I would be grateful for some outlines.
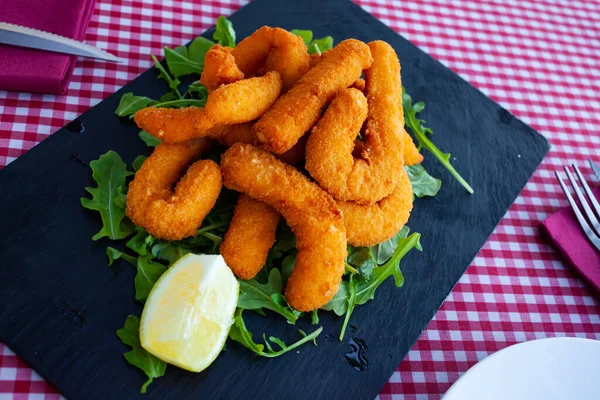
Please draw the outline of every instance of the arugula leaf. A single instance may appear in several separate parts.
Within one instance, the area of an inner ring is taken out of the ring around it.
[[[148,248],[151,247],[155,239],[151,235],[146,232],[144,228],[137,226],[136,225],[135,230],[136,234],[126,243],[126,247],[127,247],[134,251],[139,255],[145,255],[149,254]]]
[[[341,316],[345,314],[348,308],[347,300],[350,292],[349,285],[349,281],[342,281],[339,290],[331,300],[320,309],[327,311],[333,311],[336,315]]]
[[[177,78],[183,75],[194,74],[201,74],[204,66],[204,58],[206,53],[215,43],[210,40],[200,36],[193,40],[189,47],[183,46],[179,46],[173,49],[164,46],[164,54],[170,73],[176,78]]]
[[[269,274],[268,280],[266,284],[261,284],[255,279],[244,281],[239,279],[240,288],[240,292],[238,300],[238,308],[248,310],[252,310],[264,308],[274,311],[282,316],[291,324],[295,323],[301,313],[290,308],[283,294],[283,283],[281,273],[278,269],[272,269]]]
[[[158,60],[152,53],[151,56],[152,59],[155,64],[155,66],[159,71],[158,79],[164,79],[167,83],[169,87],[178,100],[183,98],[179,91],[178,87],[181,82],[178,78],[173,79]]]
[[[358,247],[348,246],[348,251],[349,255],[346,262],[358,268],[358,272],[364,277],[368,279],[371,275],[372,271],[377,265],[375,257],[370,247]]]
[[[318,309],[314,310],[313,310],[311,314],[311,323],[312,325],[316,325],[320,323],[319,322]],[[316,341],[315,344],[316,346]]]
[[[133,225],[130,220],[126,218],[124,201],[126,184],[126,177],[134,174],[127,170],[126,165],[118,154],[113,151],[109,151],[98,159],[89,163],[92,170],[92,176],[98,187],[86,187],[85,190],[92,195],[92,199],[83,197],[80,200],[82,207],[100,212],[102,223],[102,229],[91,238],[95,241],[101,238],[106,237],[115,240],[126,238],[133,232]]]
[[[151,135],[146,131],[142,129],[139,133],[139,135],[140,139],[149,147],[154,147],[158,146],[161,142],[159,139]]]
[[[323,328],[320,327],[308,335],[302,331],[301,333],[302,339],[288,346],[281,340],[275,337],[271,336],[267,339],[263,334],[265,345],[261,344],[254,342],[251,332],[246,328],[242,315],[243,309],[237,309],[234,319],[234,322],[229,333],[229,338],[241,344],[256,354],[263,357],[272,358],[282,355],[308,342],[313,340],[316,346],[316,337],[322,332]],[[270,342],[280,347],[280,350],[274,350]],[[267,349],[265,352],[265,347],[266,345]]]
[[[384,242],[378,244],[372,247],[373,254],[375,258],[378,265],[382,265],[390,259],[394,253],[398,245],[399,240],[407,237],[410,231],[410,230],[407,226],[403,226],[401,230],[392,238]]]
[[[435,196],[441,188],[441,180],[433,177],[429,174],[422,165],[418,164],[417,165],[407,166],[403,166],[408,176],[411,183],[414,195],[420,198],[427,196]]]
[[[122,343],[133,349],[123,354],[127,362],[143,371],[148,379],[141,387],[140,392],[145,394],[149,384],[156,378],[161,377],[165,374],[167,363],[159,359],[148,352],[141,346],[139,335],[140,325],[140,319],[134,315],[129,315],[126,320],[124,326],[115,332]]]
[[[307,47],[309,54],[318,53],[319,55],[324,52],[332,48],[334,40],[331,36],[327,36],[322,38],[313,40],[313,32],[310,30],[304,30],[294,29],[290,32],[301,37],[304,41]]]
[[[373,269],[372,275],[371,279],[357,282],[355,301],[357,305],[363,304],[374,298],[375,291],[389,276],[393,276],[396,287],[401,287],[405,281],[400,269],[400,261],[410,249],[415,248],[420,251],[423,251],[419,241],[421,235],[418,233],[414,233],[406,238],[400,239],[392,257],[383,265]]]
[[[236,34],[231,21],[227,19],[223,16],[219,16],[216,22],[216,30],[213,35],[213,39],[219,44],[229,47],[234,48],[236,44]]]
[[[429,128],[427,128],[422,125],[425,121],[417,118],[417,113],[421,112],[425,106],[423,102],[420,102],[413,104],[412,99],[406,92],[403,87],[402,102],[405,118],[405,123],[407,127],[409,127],[418,142],[418,149],[427,148],[454,177],[470,194],[474,193],[473,189],[459,173],[455,169],[450,162],[450,153],[442,153],[429,138],[428,135],[434,132]]]
[[[322,38],[313,40],[308,47],[308,54],[318,53],[319,55],[333,47],[333,39],[330,35]]]
[[[286,256],[283,260],[281,266],[282,277],[284,284],[286,284],[288,279],[292,272],[295,264],[296,256],[296,252],[294,251],[293,253]]]
[[[356,304],[357,286],[357,281],[355,280],[353,275],[351,275],[350,280],[348,284],[349,292],[347,300],[347,307],[343,324],[340,332],[339,339],[340,342],[343,341],[344,335],[348,325],[351,316],[354,310]]]
[[[204,100],[205,103],[208,96],[208,91],[206,87],[202,85],[198,82],[193,82],[188,88],[187,94],[190,96],[194,96],[198,98],[200,100]]]
[[[107,255],[109,259],[109,267],[113,264],[115,260],[120,258],[126,261],[135,267],[136,267],[137,271],[134,281],[135,289],[135,299],[140,302],[144,303],[155,283],[166,270],[165,266],[154,261],[152,254],[141,255],[136,258],[128,255],[112,247],[107,247]]]
[[[313,32],[310,30],[306,30],[294,29],[290,31],[293,34],[301,37],[306,45],[307,46],[309,46],[311,42],[313,37]]]
[[[153,245],[151,251],[152,255],[158,259],[168,262],[169,266],[170,266],[178,260],[185,255],[189,253],[189,250],[175,245],[168,242],[161,242]]]
[[[143,163],[146,159],[147,157],[142,155],[138,155],[134,160],[132,164],[132,168],[137,172],[141,167]]]
[[[153,105],[157,103],[156,101],[147,97],[141,96],[136,96],[129,92],[122,95],[119,105],[114,113],[120,117],[128,116],[132,116],[138,111],[142,109]]]

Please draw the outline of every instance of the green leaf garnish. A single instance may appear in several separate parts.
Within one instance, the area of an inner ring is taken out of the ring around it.
[[[169,87],[178,100],[183,98],[178,88],[181,82],[177,78],[173,79],[169,73],[165,70],[163,66],[153,54],[150,55],[156,67],[159,71],[158,79],[164,79],[167,83]]]
[[[408,176],[411,183],[414,195],[420,198],[427,196],[435,196],[441,188],[441,180],[435,178],[428,174],[428,173],[422,165],[418,164],[417,165],[407,166],[403,166]]]
[[[142,155],[138,155],[134,160],[132,164],[132,168],[137,172],[141,167],[143,163],[146,159],[147,157]]]
[[[141,303],[145,302],[151,290],[157,281],[167,269],[164,265],[154,261],[154,256],[151,254],[141,255],[136,258],[111,247],[107,247],[107,255],[109,259],[109,267],[113,264],[115,260],[120,258],[126,261],[135,267],[136,267],[137,271],[134,281],[135,291],[135,299]]]
[[[123,354],[127,362],[143,371],[148,379],[141,387],[140,392],[145,394],[149,384],[156,378],[163,376],[166,369],[167,363],[159,359],[148,352],[141,346],[139,335],[140,325],[140,318],[134,315],[129,315],[126,320],[123,328],[118,329],[116,333],[122,343],[133,349]]]
[[[254,342],[252,334],[246,327],[242,315],[243,309],[238,309],[235,315],[233,324],[229,333],[229,338],[241,344],[256,354],[263,357],[272,358],[282,355],[308,342],[312,341],[316,344],[315,338],[322,332],[323,328],[321,327],[309,334],[303,332],[301,333],[302,339],[290,345],[286,345],[283,341],[275,337],[271,336],[267,339],[263,334],[265,345]],[[280,350],[275,350],[271,343],[280,347]],[[267,347],[265,352],[265,346]]]
[[[390,276],[394,276],[395,285],[400,288],[404,282],[404,278],[400,270],[400,261],[410,249],[415,248],[420,251],[423,251],[419,241],[421,235],[418,233],[414,233],[406,238],[400,239],[392,257],[383,265],[373,269],[372,275],[371,279],[363,281],[357,283],[356,298],[356,304],[363,304],[374,298],[375,292],[382,282]]]
[[[400,240],[407,237],[410,231],[410,230],[407,226],[403,226],[401,230],[392,238],[384,242],[378,244],[372,247],[373,254],[375,258],[378,265],[382,265],[390,259],[394,253],[397,247]]]
[[[313,32],[309,30],[304,30],[294,29],[290,32],[296,35],[302,37],[306,45],[309,54],[318,53],[319,55],[323,52],[327,51],[333,47],[334,40],[331,36],[327,36],[322,38],[313,40]]]
[[[332,299],[326,305],[320,308],[326,311],[333,311],[336,315],[341,316],[345,314],[348,308],[347,300],[349,296],[349,281],[342,281],[340,287],[338,291]]]
[[[200,36],[193,40],[189,47],[183,46],[179,46],[173,49],[164,46],[164,53],[168,68],[171,74],[176,78],[177,78],[183,75],[194,74],[201,74],[204,67],[204,58],[209,49],[215,44],[213,41]]]
[[[338,316],[345,315],[344,323],[340,335],[340,341],[342,340],[351,315],[356,305],[361,305],[374,298],[376,289],[390,276],[393,276],[397,287],[401,287],[405,281],[400,269],[400,261],[410,249],[415,248],[421,251],[422,249],[419,240],[420,234],[414,233],[410,236],[397,239],[397,244],[391,257],[383,264],[372,269],[370,277],[367,278],[359,275],[350,275],[350,281],[343,281],[339,290],[331,301],[321,309],[334,311]],[[373,255],[376,259],[380,256],[381,248],[377,255]],[[402,230],[396,237],[403,235]]]
[[[313,32],[310,30],[306,30],[294,29],[290,31],[293,34],[301,37],[306,45],[307,46],[309,46],[311,42],[313,37]]]
[[[347,259],[347,263],[358,268],[358,273],[367,279],[370,278],[372,271],[377,265],[375,257],[370,247],[359,247],[347,246],[349,247],[348,251],[349,255]]]
[[[137,226],[136,225],[135,230],[136,234],[128,240],[125,246],[134,251],[139,255],[145,255],[150,254],[149,247],[151,247],[155,240],[152,236],[147,233],[144,228]]]
[[[158,146],[161,142],[159,139],[153,136],[146,131],[142,129],[139,133],[139,135],[140,139],[149,147],[154,147]]]
[[[133,225],[130,220],[126,218],[125,211],[125,199],[126,177],[134,174],[127,170],[126,165],[118,154],[113,151],[109,151],[98,159],[89,163],[92,170],[92,176],[98,187],[86,187],[85,190],[91,194],[93,198],[80,198],[81,204],[84,208],[99,211],[102,221],[102,229],[91,238],[95,241],[101,238],[106,237],[115,240],[126,238],[133,232]]]
[[[157,103],[156,101],[147,97],[141,96],[136,96],[129,92],[122,95],[119,105],[115,111],[115,114],[121,117],[134,115],[137,111],[150,106]]]
[[[189,250],[186,249],[168,242],[160,242],[152,246],[151,252],[153,256],[160,260],[166,261],[170,266],[180,259],[180,258],[189,253]]]
[[[215,41],[223,46],[234,48],[236,44],[236,34],[233,28],[232,22],[223,16],[217,18],[215,34],[214,32],[213,37]]]
[[[283,294],[283,283],[281,273],[278,269],[272,269],[269,274],[267,283],[263,284],[259,283],[256,279],[245,281],[239,279],[240,288],[240,292],[238,300],[238,308],[242,309],[251,310],[266,308],[275,312],[283,316],[291,324],[295,323],[301,313],[290,308]]]
[[[420,102],[413,105],[412,99],[403,88],[402,100],[406,126],[410,129],[418,142],[418,149],[427,148],[454,177],[470,194],[474,193],[473,189],[459,173],[455,169],[450,162],[450,153],[444,153],[438,149],[428,137],[428,135],[433,133],[431,129],[427,128],[422,125],[425,121],[418,119],[416,114],[424,109],[424,103]]]
[[[319,55],[333,47],[333,39],[330,35],[322,38],[313,40],[308,47],[308,54],[318,53]]]

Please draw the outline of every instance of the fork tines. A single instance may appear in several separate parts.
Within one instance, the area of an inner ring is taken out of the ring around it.
[[[583,213],[579,206],[572,196],[565,183],[557,171],[555,173],[571,207],[572,208],[581,227],[586,235],[595,247],[600,251],[600,223],[597,217],[600,217],[600,206],[597,200],[594,196],[588,184],[577,166],[573,164],[574,169],[590,202],[586,198],[582,192],[568,166],[564,168],[567,176],[583,209]]]

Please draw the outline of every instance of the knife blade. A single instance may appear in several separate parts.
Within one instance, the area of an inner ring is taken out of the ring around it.
[[[36,49],[98,59],[120,63],[123,61],[113,55],[89,45],[78,41],[51,33],[21,26],[4,22],[0,22],[0,43],[16,46]]]
[[[597,179],[600,180],[600,166],[599,166],[596,164],[590,159],[589,161],[591,168],[594,172],[596,176]]]

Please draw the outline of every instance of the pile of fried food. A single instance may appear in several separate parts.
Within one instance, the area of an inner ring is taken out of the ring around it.
[[[223,185],[240,193],[229,229],[219,251],[239,279],[251,279],[260,271],[275,240],[276,229],[281,215],[295,234],[298,253],[293,271],[287,283],[285,294],[290,305],[300,311],[310,311],[325,305],[338,291],[345,269],[348,245],[371,246],[393,237],[408,220],[413,200],[412,187],[402,165],[420,164],[422,157],[404,128],[399,60],[393,48],[384,41],[363,42],[349,38],[323,54],[309,55],[303,39],[283,29],[264,26],[232,48],[215,45],[208,51],[200,81],[210,91],[205,106],[174,109],[148,107],[134,114],[137,125],[162,141],[137,172],[127,194],[127,214],[136,225],[144,227],[154,238],[177,240],[194,235],[215,203]],[[210,160],[198,160],[214,140],[230,148],[221,155],[220,165]]]

